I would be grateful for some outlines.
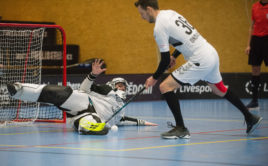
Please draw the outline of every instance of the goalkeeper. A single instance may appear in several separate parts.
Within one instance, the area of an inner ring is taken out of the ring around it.
[[[118,125],[132,124],[137,125],[156,125],[156,124],[130,117],[125,116],[123,111],[118,114],[105,125],[106,120],[113,115],[113,113],[124,105],[124,100],[126,99],[127,81],[122,78],[115,78],[105,85],[98,85],[93,82],[97,76],[106,70],[106,68],[102,68],[104,61],[97,59],[92,64],[92,70],[82,83],[79,90],[72,90],[69,86],[49,85],[43,84],[43,85],[23,83],[8,84],[7,87],[10,94],[13,98],[27,101],[49,103],[54,105],[66,111],[68,118],[76,131],[80,134],[95,135],[105,135],[108,133],[110,126],[117,124]]]

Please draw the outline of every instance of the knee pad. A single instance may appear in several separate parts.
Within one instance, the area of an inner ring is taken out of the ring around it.
[[[215,85],[219,91],[223,92],[221,93],[226,93],[228,89],[223,83],[223,81],[220,82],[216,84]]]
[[[48,85],[43,88],[43,89],[38,100],[40,102],[50,103],[56,105],[54,106],[59,106],[67,100],[72,93],[74,91],[68,86],[64,87],[66,86],[50,85]]]

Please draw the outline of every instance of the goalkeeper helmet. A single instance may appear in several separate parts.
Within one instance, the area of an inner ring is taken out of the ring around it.
[[[112,80],[107,83],[107,86],[108,84],[111,88],[112,86],[112,88],[120,98],[125,99],[126,99],[126,97],[127,93],[126,93],[128,85],[127,81],[123,78],[119,77],[115,78],[112,79]]]
[[[115,86],[119,83],[122,83],[125,87],[125,92],[126,90],[128,85],[127,81],[123,78],[119,77],[115,78],[112,79],[112,80],[107,83],[107,85],[111,86],[114,90],[115,89],[118,88]]]
[[[108,129],[105,125],[105,124],[96,113],[92,113],[82,117],[82,118],[79,119],[79,123],[78,130],[79,134],[86,135],[105,135],[107,134],[109,130]]]

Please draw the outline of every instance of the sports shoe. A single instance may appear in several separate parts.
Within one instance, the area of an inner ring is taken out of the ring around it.
[[[178,126],[174,126],[171,124],[170,126],[174,128],[169,131],[161,134],[161,137],[165,139],[175,139],[179,138],[188,139],[190,138],[190,134],[187,128]]]
[[[7,84],[7,88],[10,95],[13,96],[14,96],[21,87],[22,86],[18,83],[13,83],[15,84]]]
[[[247,134],[251,134],[259,125],[261,121],[263,118],[253,114],[252,115],[249,119],[246,119],[247,128],[246,132]]]
[[[258,110],[259,108],[258,101],[251,100],[251,102],[246,106],[248,109],[249,110]]]

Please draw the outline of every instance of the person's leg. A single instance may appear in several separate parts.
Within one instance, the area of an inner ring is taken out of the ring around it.
[[[185,127],[184,124],[183,118],[181,112],[178,96],[175,94],[174,90],[179,88],[180,86],[172,77],[170,74],[160,85],[160,90],[162,95],[166,101],[175,119],[176,125],[176,126]]]
[[[250,134],[258,125],[262,119],[261,117],[251,114],[248,109],[242,102],[231,90],[226,88],[222,81],[221,82],[214,84],[208,83],[212,90],[215,94],[226,99],[231,103],[237,108],[239,109],[244,116],[247,124],[247,133]]]
[[[44,85],[33,84],[27,83],[21,83],[17,82],[13,84],[7,84],[7,88],[9,93],[12,97],[12,98],[22,100],[24,101],[37,102],[40,95],[43,89],[46,85],[42,84]]]
[[[72,95],[73,91],[71,88],[72,87],[67,86],[51,85],[46,85],[42,90],[38,99],[38,102],[49,103],[59,107],[60,106]]]
[[[261,72],[261,68],[260,66],[256,66],[252,65],[252,75],[251,82],[252,94],[252,98],[251,102],[247,105],[248,110],[259,109],[258,100],[259,94],[260,78]]]
[[[238,97],[229,89],[226,88],[222,81],[216,84],[214,84],[208,83],[208,84],[212,90],[214,94],[219,95],[217,96],[223,97],[225,98],[241,111],[241,112],[245,117],[246,120],[251,115],[248,110]]]
[[[7,85],[7,88],[12,98],[31,102],[39,102],[52,104],[59,107],[60,106],[64,103],[65,103],[68,98],[72,95],[73,91],[69,86],[48,85],[44,84],[39,85],[39,84],[24,83],[20,83],[16,83]],[[74,106],[74,101],[73,104]]]
[[[174,117],[176,124],[173,129],[167,132],[161,134],[162,138],[172,139],[177,138],[190,138],[190,134],[187,128],[185,128],[185,127],[180,107],[179,100],[177,96],[174,91],[174,90],[179,88],[180,86],[180,84],[174,80],[174,79],[170,74],[160,85],[160,90],[168,105]]]
[[[259,108],[258,103],[259,89],[260,81],[261,69],[261,65],[264,60],[265,63],[265,57],[268,52],[267,46],[267,44],[265,44],[265,39],[264,41],[261,37],[253,36],[252,37],[250,45],[250,50],[248,58],[248,64],[251,65],[252,71],[251,81],[252,99],[248,105],[247,103],[247,108],[251,109],[249,110],[257,109]]]
[[[60,108],[61,109],[63,109],[71,114],[77,114],[77,112],[81,111],[86,110],[89,112],[95,112],[94,108],[93,106],[89,104],[89,98],[88,94],[84,93],[80,93],[79,91],[73,91],[69,86],[47,85],[43,84],[43,85],[24,83],[15,83],[13,84],[9,84],[8,83],[7,88],[12,98],[26,101],[35,102],[39,102],[52,104]]]

